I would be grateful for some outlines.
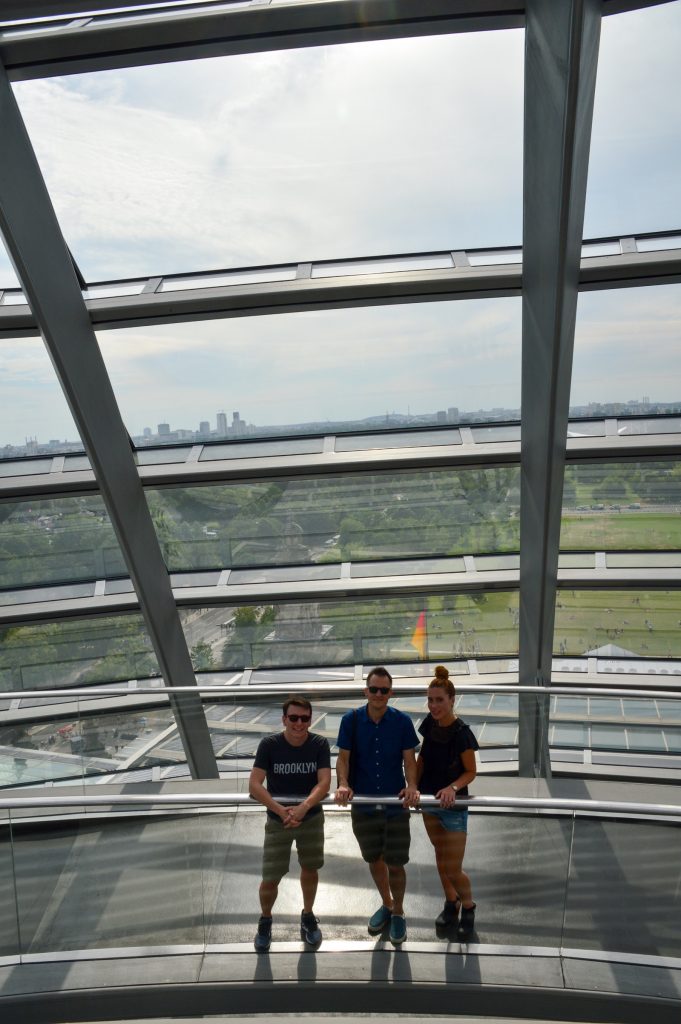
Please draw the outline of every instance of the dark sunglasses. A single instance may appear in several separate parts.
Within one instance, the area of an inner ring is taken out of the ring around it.
[[[368,686],[367,688],[369,692],[373,695],[379,694],[386,695],[390,693],[390,687]]]
[[[287,716],[289,720],[293,723],[301,722],[304,723],[309,723],[311,720],[311,714],[288,714]]]

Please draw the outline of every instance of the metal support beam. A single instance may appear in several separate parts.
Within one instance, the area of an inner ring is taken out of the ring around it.
[[[601,0],[529,0],[526,6],[523,269],[521,497],[519,683],[550,685],[562,495],[582,233],[601,17]],[[548,698],[521,697],[519,713],[519,774],[536,777],[550,773],[548,750]]]
[[[0,134],[4,154],[0,166],[0,227],[18,277],[24,288],[94,470],[134,585],[166,686],[195,686],[195,676],[165,565],[142,488],[128,438],[81,293],[78,280],[4,68],[0,64]],[[199,693],[170,695],[193,777],[216,778],[218,771]]]

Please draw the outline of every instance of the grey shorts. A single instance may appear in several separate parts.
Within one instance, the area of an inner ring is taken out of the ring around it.
[[[280,819],[273,819],[268,816],[266,820],[262,872],[262,881],[277,882],[288,872],[292,843],[296,843],[298,860],[301,867],[310,870],[319,870],[324,864],[324,813],[320,812],[306,819],[297,828],[285,828]]]
[[[402,810],[396,814],[388,815],[385,810],[361,810],[353,807],[351,811],[352,828],[359,845],[363,859],[370,864],[382,858],[388,866],[402,866],[409,862],[410,834],[410,811]]]

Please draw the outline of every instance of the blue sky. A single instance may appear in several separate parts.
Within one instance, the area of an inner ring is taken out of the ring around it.
[[[68,243],[88,280],[348,256],[515,244],[522,240],[522,31],[351,45],[200,61],[18,84],[16,93]],[[100,333],[99,338],[128,429],[134,434],[163,420],[191,429],[223,408],[258,424],[361,417],[395,409],[416,413],[456,405],[460,410],[520,404],[519,303],[512,299],[265,317]],[[681,227],[681,118],[680,105],[681,2],[604,19],[585,225],[585,237]],[[677,358],[681,305],[677,286],[582,296],[578,315],[573,402],[625,400],[646,394],[663,401],[681,397]],[[6,397],[0,413],[0,443],[76,435],[41,342],[2,342],[0,362]],[[0,260],[0,282],[13,283]]]

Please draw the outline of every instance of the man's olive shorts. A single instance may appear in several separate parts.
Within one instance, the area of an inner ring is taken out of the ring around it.
[[[301,867],[310,870],[319,870],[324,864],[324,815],[322,810],[316,814],[307,818],[296,828],[285,828],[280,818],[274,819],[267,816],[265,828],[262,874],[263,881],[278,882],[288,872],[292,845],[295,839],[297,850],[298,860]]]
[[[382,858],[388,866],[404,866],[409,860],[410,838],[410,814],[407,809],[388,815],[385,809],[366,810],[353,807],[351,811],[352,828],[359,845],[363,859],[370,864]]]

